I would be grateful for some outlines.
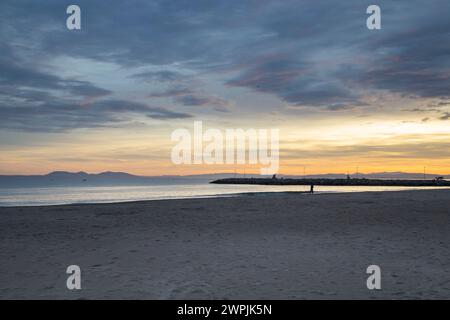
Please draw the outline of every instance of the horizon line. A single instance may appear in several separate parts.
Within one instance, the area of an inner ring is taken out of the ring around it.
[[[189,174],[182,175],[178,174],[150,175],[140,175],[127,172],[123,171],[103,171],[97,172],[75,171],[56,170],[47,173],[39,174],[0,174],[0,176],[6,177],[9,176],[47,176],[51,174],[58,173],[80,174],[97,175],[108,173],[122,174],[126,174],[131,176],[140,177],[190,177],[194,176],[217,175],[247,175],[268,176],[272,175],[261,175],[260,173],[246,172],[215,172],[211,173]],[[318,173],[300,174],[289,174],[277,173],[276,176],[313,176],[336,175],[362,175],[385,174],[415,174],[423,176],[435,175],[448,176],[450,175],[450,173],[437,173],[431,172],[427,173],[419,172],[397,171],[381,171],[377,172],[371,172],[367,173],[361,172],[346,173],[338,172]]]

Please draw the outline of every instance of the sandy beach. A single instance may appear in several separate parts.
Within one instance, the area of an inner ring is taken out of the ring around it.
[[[423,191],[378,192],[334,194],[300,194],[292,193],[253,195],[224,198],[149,201],[133,203],[0,208],[0,299],[110,299],[114,298],[135,299],[427,299],[450,299],[450,190],[427,190]],[[81,266],[82,290],[69,291],[66,287],[66,267],[73,264]],[[381,267],[381,290],[368,290],[366,286],[366,267],[373,264]]]

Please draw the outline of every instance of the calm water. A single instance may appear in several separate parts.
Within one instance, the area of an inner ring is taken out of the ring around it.
[[[309,190],[309,186],[273,186],[251,185],[222,185],[204,183],[200,184],[159,185],[137,186],[107,186],[85,187],[60,187],[38,188],[0,188],[0,206],[23,206],[46,205],[68,204],[77,203],[106,203],[145,200],[168,199],[195,198],[203,197],[226,196],[231,196],[242,193],[263,192],[304,191]],[[321,193],[336,192],[386,191],[412,190],[415,189],[431,189],[434,187],[398,187],[354,186],[315,186],[315,192]]]

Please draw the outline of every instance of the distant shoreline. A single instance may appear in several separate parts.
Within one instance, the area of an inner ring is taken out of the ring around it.
[[[139,176],[123,172],[107,172],[95,173],[77,172],[56,171],[43,175],[0,175],[0,188],[42,187],[96,186],[118,185],[131,186],[142,185],[142,186],[158,184],[162,183],[167,184],[208,183],[211,181],[220,180],[228,178],[242,178],[251,177],[265,179],[269,179],[271,176],[262,176],[250,174],[245,175],[238,173],[216,173],[195,175],[173,176],[168,175],[162,176]],[[377,173],[359,173],[353,176],[351,180],[353,181],[365,179],[376,180],[422,180],[431,181],[440,176],[446,179],[450,180],[450,175],[433,173],[433,174],[394,172],[381,172]],[[294,179],[298,180],[303,179],[331,179],[346,180],[347,175],[343,173],[329,173],[327,174],[305,175],[301,176],[295,175],[276,175],[280,179]]]
[[[450,181],[433,179],[435,180],[418,180],[390,179],[392,180],[384,179],[368,179],[364,178],[340,179],[301,179],[279,178],[226,178],[212,181],[213,184],[241,184],[264,185],[310,185],[333,186],[381,186],[422,187],[430,186],[437,187],[450,187]]]

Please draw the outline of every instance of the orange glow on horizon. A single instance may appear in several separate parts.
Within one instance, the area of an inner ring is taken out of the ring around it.
[[[407,123],[391,120],[380,120],[362,123],[360,119],[349,118],[340,122],[331,122],[327,120],[306,122],[300,126],[291,122],[280,124],[280,165],[279,174],[290,175],[302,175],[305,166],[306,174],[353,173],[357,170],[361,173],[390,172],[422,173],[424,166],[429,174],[450,175],[450,129],[443,121],[431,123]],[[170,135],[174,127],[168,127],[150,131],[110,130],[94,132],[90,131],[57,136],[61,139],[45,143],[38,143],[25,146],[3,147],[0,156],[0,175],[23,174],[46,174],[53,171],[61,171],[97,173],[107,171],[126,172],[131,174],[151,176],[170,175],[186,175],[243,172],[250,174],[259,174],[261,165],[174,165],[171,161],[170,152],[175,143],[170,141]],[[260,124],[260,128],[270,128],[275,126]],[[186,128],[193,124],[188,121]]]

